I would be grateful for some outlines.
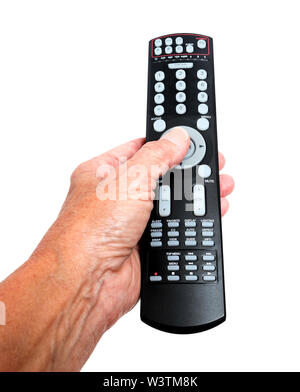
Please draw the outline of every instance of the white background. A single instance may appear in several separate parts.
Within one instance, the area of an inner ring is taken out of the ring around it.
[[[7,0],[0,3],[0,105],[1,247],[0,280],[4,278],[27,259],[57,214],[67,192],[70,174],[77,164],[127,140],[145,135],[145,121],[148,40],[159,35],[180,32],[202,33],[214,37],[219,146],[227,158],[226,171],[235,177],[236,191],[230,198],[231,210],[223,220],[227,307],[228,317],[226,323],[205,333],[185,336],[167,334],[148,327],[139,321],[139,305],[116,324],[101,340],[85,367],[85,371],[158,371],[299,370],[300,329],[299,190],[299,92],[300,88],[299,27],[298,1],[161,1],[26,1]]]

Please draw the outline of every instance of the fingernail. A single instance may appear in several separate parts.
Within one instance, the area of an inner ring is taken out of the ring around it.
[[[162,139],[164,138],[170,141],[176,145],[179,146],[181,146],[186,143],[186,142],[189,138],[189,134],[188,133],[185,129],[178,127],[174,128],[174,129],[163,136]]]

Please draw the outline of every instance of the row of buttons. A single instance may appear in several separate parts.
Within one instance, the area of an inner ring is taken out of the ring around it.
[[[203,281],[208,282],[212,282],[216,281],[216,276],[214,275],[203,275],[202,278]],[[196,281],[198,280],[198,276],[196,275],[185,275],[185,277],[184,277],[186,281]],[[167,278],[168,281],[178,281],[180,280],[180,276],[178,275],[168,275]],[[162,281],[162,276],[156,275],[154,276],[150,276],[150,281],[153,282],[157,282]]]
[[[201,224],[202,228],[212,228],[214,225],[215,224],[211,221],[202,221]],[[197,224],[196,221],[192,221],[186,220],[184,223],[185,227],[192,228],[196,227]],[[178,221],[169,221],[167,224],[169,228],[178,228],[180,224],[180,222]],[[151,224],[151,228],[155,229],[162,228],[162,222],[156,221],[152,221]]]
[[[188,237],[196,237],[197,232],[191,229],[186,231],[185,232],[185,236]],[[202,236],[205,237],[213,237],[215,232],[207,230],[203,231],[202,229]],[[151,237],[154,238],[161,238],[162,236],[162,231],[154,231],[152,232],[151,233]],[[168,237],[178,237],[180,232],[172,230],[174,231],[168,231],[167,233]]]
[[[185,240],[185,246],[188,247],[193,247],[197,246],[197,241],[195,240]],[[181,243],[177,240],[168,240],[167,243],[168,246],[173,247],[178,247],[180,244]],[[203,240],[201,244],[206,247],[213,247],[214,245],[214,241],[212,240]],[[162,247],[162,241],[156,240],[158,241],[151,241],[150,244],[151,247]]]
[[[178,54],[182,54],[184,51],[183,42],[183,38],[178,36],[175,40],[176,46],[174,51]],[[172,54],[173,50],[172,46],[173,42],[172,38],[169,37],[165,39],[165,45],[166,45],[164,49],[165,54],[169,55]],[[163,51],[161,47],[163,43],[161,39],[156,39],[154,43],[155,45],[154,54],[157,56],[162,55]],[[206,48],[206,40],[200,38],[197,42],[197,47],[202,50]],[[185,47],[185,52],[190,54],[194,52],[194,45],[190,43],[187,43]]]
[[[215,256],[211,254],[206,254],[202,256],[202,260],[206,262],[211,262],[215,261]],[[198,260],[198,256],[194,254],[190,255],[188,254],[184,256],[185,261],[196,261]],[[167,258],[168,261],[179,261],[179,255],[168,255]]]

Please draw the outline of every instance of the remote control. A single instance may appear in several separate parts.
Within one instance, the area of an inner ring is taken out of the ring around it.
[[[182,127],[189,133],[191,141],[188,151],[183,161],[159,180],[153,210],[148,224],[140,242],[142,280],[141,285],[141,320],[154,328],[173,333],[192,333],[207,330],[225,321],[225,305],[222,242],[219,180],[213,54],[213,42],[210,37],[199,34],[180,33],[153,38],[149,43],[147,126],[146,141],[157,140],[176,126]]]

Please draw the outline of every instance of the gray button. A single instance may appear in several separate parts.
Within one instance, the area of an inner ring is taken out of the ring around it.
[[[208,94],[204,92],[200,92],[199,94],[198,92],[198,100],[199,102],[203,102],[204,103],[208,101]]]
[[[209,127],[209,120],[206,118],[202,117],[197,120],[197,128],[201,131],[206,131]]]
[[[180,103],[181,104],[177,104],[176,107],[176,113],[179,114],[185,114],[186,112],[186,106],[184,104]]]
[[[216,267],[215,269],[215,266],[211,265],[205,265],[202,267],[204,271],[215,271]]]
[[[204,240],[203,242],[202,240],[202,245],[205,246],[214,246],[214,241],[210,240]]]
[[[185,70],[181,69],[180,69],[176,71],[175,75],[177,79],[181,80],[185,78],[186,76],[186,74]]]
[[[198,266],[197,268],[197,265],[186,265],[185,268],[187,271],[193,271],[197,270]]]
[[[179,261],[179,256],[177,255],[168,255],[167,257],[168,261]]]
[[[190,281],[194,281],[198,280],[198,277],[195,275],[186,275],[185,278],[185,280]]]
[[[160,241],[153,241],[150,243],[151,247],[161,247],[162,246],[162,242]]]
[[[154,107],[154,114],[157,116],[162,116],[164,113],[164,107],[162,105],[158,105]]]
[[[168,222],[168,227],[173,228],[179,227],[179,222]]]
[[[183,43],[183,38],[181,37],[176,37],[175,41],[177,45],[182,45]]]
[[[168,281],[177,281],[181,278],[177,275],[170,275],[167,277]]]
[[[178,237],[179,236],[179,232],[177,231],[169,231],[168,234],[169,237]]]
[[[152,222],[151,224],[151,228],[162,228],[162,223],[160,222]]]
[[[178,271],[179,270],[179,266],[177,265],[170,265],[166,268],[170,271]]]
[[[155,80],[159,82],[163,81],[165,77],[165,75],[163,71],[157,71],[155,74]]]
[[[168,242],[168,246],[171,246],[169,247],[174,246],[179,246],[179,241],[175,240],[169,240]]]
[[[191,62],[189,63],[169,63],[168,66],[169,69],[178,69],[183,68],[187,69],[189,68],[193,68],[193,63]]]
[[[196,227],[196,222],[194,221],[185,221],[185,227]]]
[[[194,215],[199,216],[204,216],[206,212],[205,190],[205,189],[203,184],[196,184],[193,189],[194,206]]]
[[[153,238],[157,238],[162,237],[162,232],[158,231],[156,232],[151,232],[151,237]]]
[[[185,260],[188,261],[196,261],[197,260],[197,256],[195,255],[185,255]]]
[[[203,255],[202,259],[205,261],[214,261],[215,260],[215,256],[213,255]]]
[[[150,276],[150,281],[161,281],[162,279],[162,277],[160,276]]]
[[[214,226],[213,222],[206,221],[202,221],[202,227],[205,228],[210,228]]]
[[[205,281],[215,281],[216,279],[217,278],[213,275],[206,275],[201,278]]]
[[[171,213],[171,190],[169,185],[161,185],[159,191],[159,215],[163,217],[166,217],[170,215]]]
[[[204,178],[208,178],[211,174],[211,169],[209,165],[203,164],[204,165],[200,165],[198,169],[198,173],[200,177]]]
[[[196,236],[196,232],[194,231],[185,231],[185,236],[188,237],[195,237]]]
[[[162,45],[162,40],[160,39],[156,39],[154,42],[156,47],[158,47]]]
[[[214,233],[213,231],[202,231],[202,236],[205,237],[213,237]]]
[[[175,49],[176,53],[181,54],[183,51],[183,46],[179,45],[175,47]]]
[[[176,93],[176,101],[180,103],[185,102],[186,98],[186,94],[183,92],[180,92]]]
[[[182,91],[185,90],[186,86],[186,83],[184,81],[180,80],[176,82],[176,88],[178,91]]]
[[[164,120],[160,119],[155,121],[154,120],[153,127],[156,132],[163,132],[166,128],[166,124]]]
[[[197,241],[193,240],[186,240],[185,242],[185,246],[196,246],[197,245]]]
[[[155,55],[157,55],[157,56],[162,54],[162,49],[160,47],[156,47],[154,50]]]
[[[164,91],[165,87],[163,82],[157,82],[156,84],[155,82],[154,88],[155,92],[160,93]]]

